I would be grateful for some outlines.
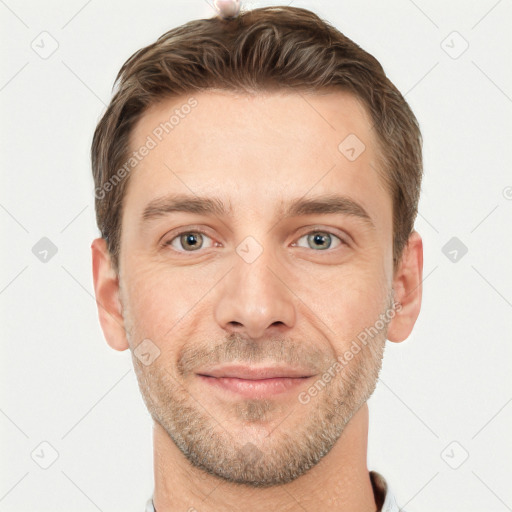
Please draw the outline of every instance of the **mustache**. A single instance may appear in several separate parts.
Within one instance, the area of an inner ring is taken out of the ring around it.
[[[199,346],[195,343],[189,347],[183,347],[179,353],[177,367],[179,373],[183,376],[195,373],[196,369],[210,365],[219,365],[233,363],[250,365],[269,363],[270,365],[281,364],[288,366],[298,366],[310,369],[314,373],[320,373],[335,360],[335,355],[326,353],[313,345],[299,341],[295,341],[285,337],[276,337],[261,341],[255,341],[238,333],[232,333],[225,341],[212,345]]]

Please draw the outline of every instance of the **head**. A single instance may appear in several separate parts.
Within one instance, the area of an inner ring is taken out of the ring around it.
[[[318,463],[332,448],[352,417],[372,394],[378,377],[386,339],[398,342],[408,337],[419,313],[421,298],[422,245],[414,226],[422,174],[421,137],[418,124],[406,101],[386,76],[377,60],[312,12],[292,7],[269,7],[246,12],[236,18],[196,20],[172,30],[128,59],[118,74],[115,93],[93,136],[92,162],[96,191],[96,214],[101,237],[93,242],[93,271],[101,324],[109,345],[118,350],[130,349],[143,397],[151,415],[193,465],[227,480],[253,486],[272,486],[293,480]],[[205,375],[232,363],[259,368],[279,365],[300,373],[303,379],[285,392],[242,395],[213,386]]]

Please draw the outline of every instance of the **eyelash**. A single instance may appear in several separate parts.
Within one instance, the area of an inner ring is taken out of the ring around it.
[[[301,235],[297,240],[298,241],[304,237],[314,233],[318,233],[327,234],[336,238],[339,240],[340,244],[336,247],[334,249],[330,248],[324,250],[312,251],[320,253],[327,252],[332,252],[342,245],[348,246],[348,243],[339,236],[332,232],[327,230],[316,228]],[[195,234],[199,233],[206,236],[210,238],[206,231],[202,229],[199,228],[195,229],[189,229],[181,231],[174,235],[173,238],[167,241],[162,244],[165,248],[171,246],[172,242],[177,239],[184,234]],[[183,254],[192,254],[201,250],[191,251],[179,250],[172,248],[175,252]]]

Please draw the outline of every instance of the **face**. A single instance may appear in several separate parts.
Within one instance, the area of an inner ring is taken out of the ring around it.
[[[131,136],[132,149],[141,148],[151,137],[156,143],[132,172],[124,201],[120,257],[120,297],[123,319],[142,395],[150,413],[193,465],[226,480],[254,486],[281,485],[302,475],[332,449],[352,416],[373,392],[379,372],[393,300],[392,237],[392,202],[380,176],[377,149],[370,121],[360,103],[348,93],[338,92],[320,95],[275,92],[251,96],[226,92],[206,92],[160,102],[142,117]],[[161,127],[179,109],[179,119],[166,134]],[[373,333],[363,344],[361,333]]]

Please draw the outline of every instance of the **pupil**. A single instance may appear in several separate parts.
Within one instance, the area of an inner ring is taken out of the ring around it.
[[[194,248],[195,247],[200,247],[201,245],[197,240],[197,235],[193,233],[189,233],[182,236],[182,242],[184,246],[188,245]]]
[[[321,234],[317,234],[313,236],[314,242],[316,244],[321,245],[323,244],[325,249],[325,241],[326,235]],[[328,244],[327,247],[328,248],[330,244]]]

